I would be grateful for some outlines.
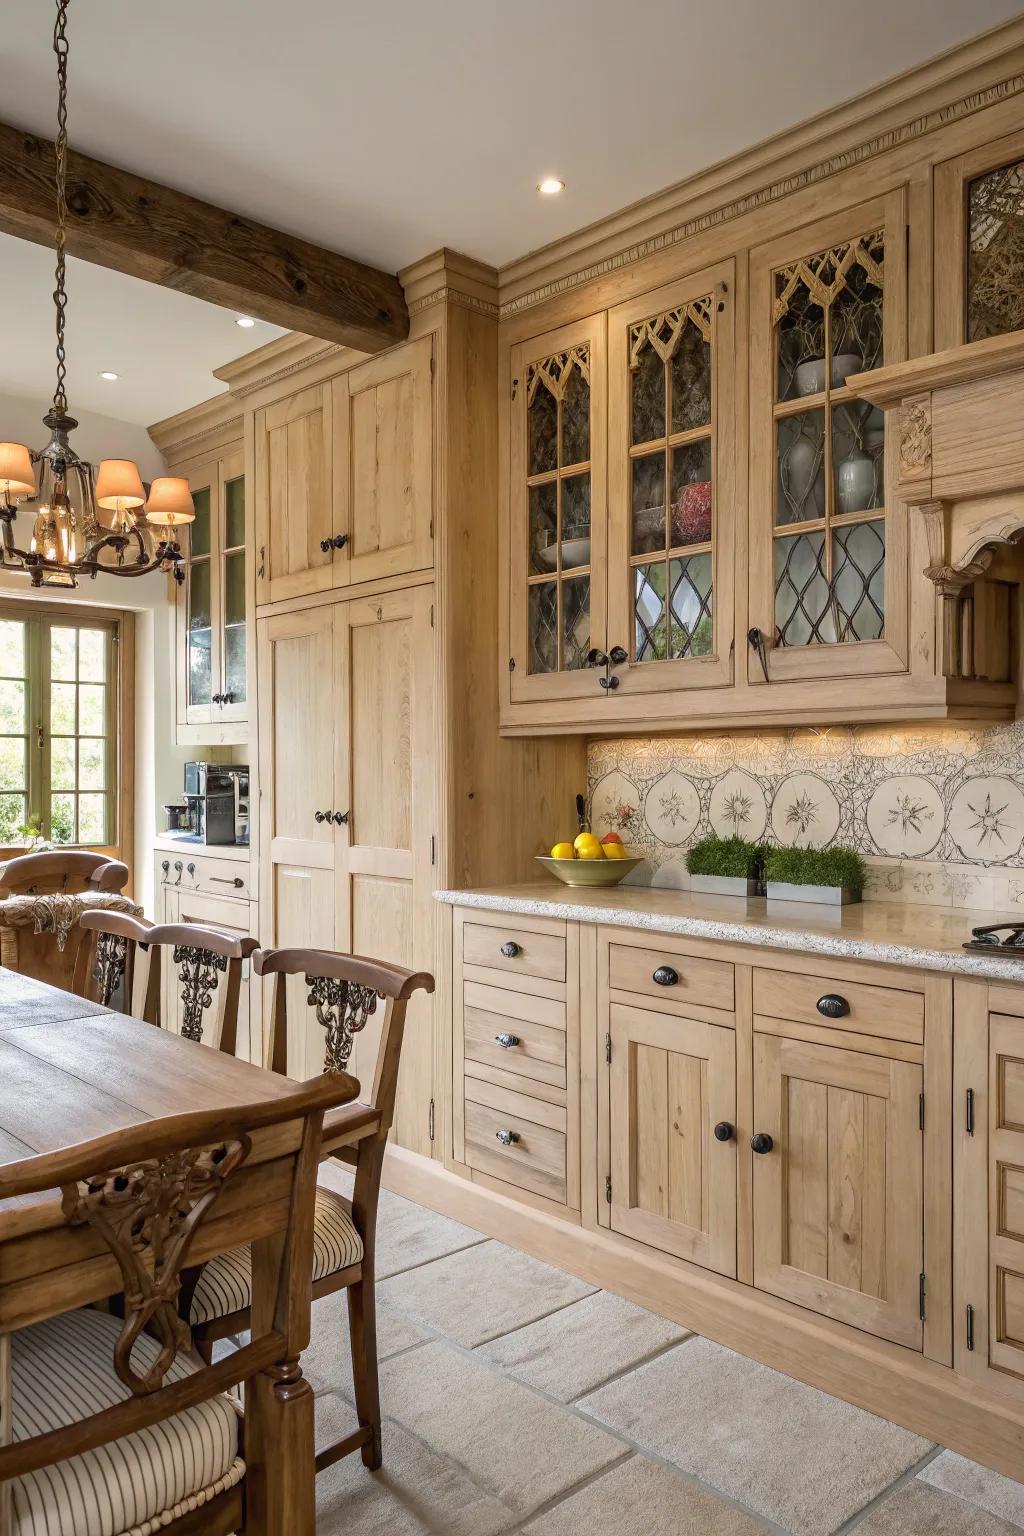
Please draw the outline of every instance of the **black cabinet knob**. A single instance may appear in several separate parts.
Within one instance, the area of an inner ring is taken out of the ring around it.
[[[161,869],[163,874],[166,875],[168,874],[170,866],[169,861],[165,859],[161,863]]]
[[[335,810],[333,813],[330,813],[330,819],[337,825],[348,824],[350,813],[347,811],[343,813]]]
[[[768,1133],[756,1133],[751,1139],[750,1145],[753,1152],[760,1155],[764,1155],[771,1152],[774,1146],[773,1138]]]
[[[319,541],[321,551],[324,553],[328,553],[333,545],[330,539],[325,538]]]
[[[721,1142],[728,1142],[734,1137],[735,1131],[733,1125],[726,1121],[721,1121],[716,1124],[713,1131],[715,1138]]]
[[[330,819],[331,813],[318,810],[314,812],[314,819],[317,824],[321,824]]]
[[[330,541],[331,546],[336,550],[340,550],[345,547],[349,540],[348,534],[336,534]]]
[[[520,1045],[520,1037],[512,1033],[502,1032],[495,1036],[496,1043],[503,1049],[510,1049]]]
[[[672,986],[677,984],[679,980],[678,972],[672,967],[667,965],[660,965],[654,970],[652,979],[655,983],[661,986]]]
[[[512,1146],[520,1141],[520,1134],[508,1129],[500,1129],[496,1131],[496,1139],[505,1146]]]
[[[194,863],[190,862],[187,866],[187,872],[190,876],[194,876],[196,871],[196,867]]]
[[[620,646],[613,646],[609,654],[609,659],[612,664],[617,666],[625,663],[628,659],[628,655],[625,649]]]
[[[513,959],[519,956],[521,952],[521,946],[515,941],[509,940],[502,944],[500,950],[501,954],[506,958]]]
[[[844,1017],[850,1013],[850,1004],[845,998],[838,994],[824,994],[816,1003],[817,1011],[825,1017],[834,1019]]]

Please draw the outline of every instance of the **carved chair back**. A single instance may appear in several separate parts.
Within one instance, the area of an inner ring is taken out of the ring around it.
[[[412,972],[385,962],[321,950],[291,948],[258,950],[252,961],[256,975],[275,977],[268,1064],[277,1072],[287,1072],[289,1028],[299,1028],[299,1019],[288,1019],[288,990],[284,982],[288,976],[302,976],[307,1003],[324,1032],[324,1073],[347,1071],[356,1036],[369,1026],[380,1030],[372,1079],[361,1081],[359,1099],[378,1111],[383,1136],[392,1124],[407,1004],[414,991],[434,991],[434,978],[427,972]]]
[[[77,953],[73,985],[75,993],[105,1007],[116,1007],[136,1018],[151,1020],[158,1007],[159,971],[158,952],[149,946],[148,937],[155,927],[148,919],[97,909],[83,912],[78,922],[85,935]]]
[[[309,1342],[315,1189],[324,1112],[352,1100],[359,1085],[344,1073],[307,1082],[273,1100],[169,1117],[0,1167],[0,1201],[59,1189],[64,1222],[72,1228],[89,1228],[111,1255],[110,1290],[124,1289],[124,1319],[114,1351],[113,1368],[132,1396],[63,1429],[0,1445],[0,1485],[156,1423],[266,1371],[278,1382],[300,1381],[299,1356]],[[182,1269],[254,1238],[254,1303],[251,1342],[225,1359],[164,1384],[178,1352],[190,1348],[190,1330],[179,1314]],[[144,1330],[159,1348],[142,1362],[133,1361],[134,1347]]]
[[[130,878],[126,864],[103,855],[81,850],[54,850],[19,856],[7,862],[0,880],[0,895],[45,894],[60,892],[72,894],[90,891],[121,892]]]

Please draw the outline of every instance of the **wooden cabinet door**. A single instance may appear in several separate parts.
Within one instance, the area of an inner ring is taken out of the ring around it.
[[[335,528],[348,540],[336,558],[339,583],[356,583],[431,568],[433,560],[433,341],[429,336],[392,350],[338,377],[333,384]]]
[[[655,693],[728,684],[732,680],[733,586],[735,555],[734,262],[728,261],[611,309],[608,316],[608,451],[609,509],[608,640],[625,651],[629,660],[616,670],[619,686],[613,706],[632,693]]]
[[[602,312],[514,346],[511,355],[510,549],[508,553],[510,702],[601,699],[604,668],[596,669],[586,660],[592,648],[604,649],[606,638],[606,317]]]
[[[339,775],[338,809],[348,818],[338,826],[337,942],[340,949],[428,971],[435,970],[432,862],[435,844],[434,765],[434,633],[431,621],[433,589],[425,586],[337,604],[335,661]],[[434,1079],[434,999],[420,993],[409,1003],[393,1135],[404,1147],[431,1156],[430,1111]],[[371,1076],[378,1040],[372,1022],[355,1046],[351,1071],[361,1078]]]
[[[334,686],[335,611],[329,606],[263,619],[258,624],[260,812],[260,877],[261,941],[268,946],[335,947],[336,827],[324,814],[337,808],[338,725]],[[309,1013],[301,976],[287,980],[290,1019],[305,1021],[289,1032],[288,1071],[303,1079],[323,1071],[324,1049],[323,1032],[305,1022]]]
[[[754,1280],[757,1287],[883,1338],[919,1350],[924,1346],[921,1308],[924,1226],[921,1108],[923,1069],[919,1063],[756,1031],[754,1038],[754,1132],[772,1138],[772,1149],[753,1156]]]
[[[332,389],[329,383],[310,387],[255,413],[255,474],[254,497],[257,602],[262,604],[328,590],[337,583],[339,569],[334,548],[322,549],[320,544],[335,535],[332,487]]]
[[[212,696],[220,691],[220,589],[219,570],[220,470],[217,458],[176,466],[174,470],[189,479],[196,519],[177,532],[186,558],[185,581],[176,591],[175,694],[179,745],[191,739],[186,728],[211,724],[217,711]]]
[[[729,1276],[736,1275],[736,1102],[735,1035],[733,1029],[612,1003],[610,1010],[609,1138],[611,1154],[611,1229]],[[731,1129],[729,1139],[716,1139],[714,1127],[723,1123]]]
[[[1017,234],[1021,205],[1021,179],[1024,168],[1024,129],[989,141],[934,167],[934,351],[941,351],[968,342],[1024,329],[1024,263]]]

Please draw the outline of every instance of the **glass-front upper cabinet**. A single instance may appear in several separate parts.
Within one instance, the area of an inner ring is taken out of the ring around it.
[[[901,192],[803,229],[754,253],[751,268],[750,636],[747,678],[755,682],[896,671],[906,667],[907,536],[905,512],[887,496],[884,413],[855,397],[847,378],[906,357],[906,219]]]
[[[248,625],[247,618],[246,492],[243,455],[239,447],[208,461],[176,467],[190,480],[196,520],[184,530],[182,542],[186,555],[186,579],[177,596],[177,650],[175,670],[179,743],[231,741],[239,734],[230,728],[248,719],[247,690]]]
[[[1024,330],[1024,135],[1023,131],[986,144],[935,168],[935,344],[936,350]]]
[[[628,659],[616,671],[621,693],[724,684],[731,679],[730,647],[733,635],[733,442],[733,264],[728,261],[609,311],[609,403],[608,418],[609,546],[608,643]]]
[[[605,316],[601,314],[519,344],[512,349],[512,409],[510,443],[510,695],[512,702],[570,699],[599,692],[591,652],[605,646],[606,506],[606,387]]]

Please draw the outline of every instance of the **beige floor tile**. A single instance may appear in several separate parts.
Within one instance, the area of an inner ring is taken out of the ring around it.
[[[495,1374],[486,1365],[440,1342],[430,1343],[388,1361],[381,1366],[382,1409],[440,1455],[459,1463],[477,1485],[523,1517],[586,1477],[613,1463],[627,1449],[617,1438],[543,1398],[512,1379]]]
[[[579,1408],[799,1536],[828,1536],[930,1450],[929,1443],[891,1424],[700,1338],[693,1338],[580,1401]]]
[[[918,1476],[930,1485],[968,1501],[1024,1530],[1024,1484],[984,1467],[950,1451],[944,1451],[924,1468]]]
[[[575,1399],[670,1344],[687,1338],[687,1330],[611,1293],[602,1290],[530,1325],[480,1346],[480,1352],[519,1379],[566,1403]]]
[[[462,1536],[498,1536],[515,1524],[515,1517],[501,1503],[476,1485],[459,1465],[438,1454],[390,1420],[383,1425],[383,1468],[374,1474],[365,1470],[358,1452],[321,1473],[317,1479],[317,1536]],[[337,1438],[351,1427],[350,1408],[335,1397],[318,1398],[318,1444]]]
[[[378,1280],[485,1241],[483,1234],[382,1188],[380,1193],[377,1224],[376,1271]],[[320,1182],[347,1196],[351,1195],[352,1173],[340,1165],[327,1162],[320,1169]]]
[[[497,1242],[488,1241],[407,1272],[398,1274],[378,1286],[378,1302],[403,1312],[468,1348],[528,1324],[593,1292],[595,1288],[552,1267]]]
[[[313,1302],[311,1343],[302,1356],[302,1370],[315,1392],[342,1392],[349,1397],[351,1393],[351,1355],[349,1337],[347,1293],[339,1292]],[[377,1315],[378,1359],[382,1360],[422,1341],[427,1336],[405,1316],[378,1306]]]
[[[664,1467],[638,1456],[607,1472],[524,1527],[523,1536],[618,1536],[703,1536],[757,1536],[768,1527],[677,1476]]]
[[[879,1503],[855,1528],[855,1536],[1016,1536],[1019,1528],[986,1511],[915,1479]]]

